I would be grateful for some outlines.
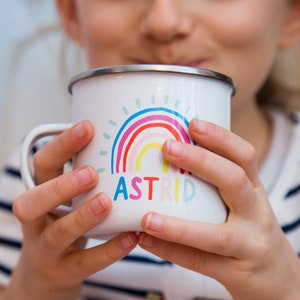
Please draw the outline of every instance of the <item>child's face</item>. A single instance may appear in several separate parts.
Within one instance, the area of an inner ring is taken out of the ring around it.
[[[254,98],[255,94],[268,74],[275,55],[279,47],[286,46],[289,42],[288,26],[293,20],[291,13],[296,10],[289,0],[63,0],[59,2],[70,2],[76,10],[74,15],[65,24],[70,35],[86,49],[88,56],[90,67],[96,67],[119,64],[154,63],[190,65],[197,67],[202,67],[225,73],[230,76],[236,81],[238,88],[238,94],[242,93],[243,97]]]

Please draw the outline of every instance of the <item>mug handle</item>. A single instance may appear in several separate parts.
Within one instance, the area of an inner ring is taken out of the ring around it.
[[[32,150],[37,141],[45,137],[59,134],[71,127],[73,125],[70,123],[65,123],[61,124],[47,124],[41,125],[31,130],[26,136],[22,144],[21,149],[21,169],[20,167],[22,179],[27,189],[34,188],[36,185],[34,181],[32,172],[31,163],[31,156]],[[53,213],[63,215],[71,211],[71,207],[64,205],[62,205],[54,209]]]

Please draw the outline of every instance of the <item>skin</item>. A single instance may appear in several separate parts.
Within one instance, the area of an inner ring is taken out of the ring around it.
[[[93,187],[98,179],[94,169],[87,167],[61,175],[63,163],[87,145],[93,135],[93,127],[87,120],[68,130],[37,152],[33,160],[39,186],[20,195],[14,203],[14,212],[22,224],[24,235],[24,245],[19,263],[15,270],[11,283],[2,299],[20,299],[18,293],[22,290],[22,299],[59,299],[77,299],[83,279],[123,257],[133,249],[137,243],[145,249],[163,258],[216,279],[224,285],[235,299],[298,299],[300,292],[300,265],[298,257],[279,228],[264,189],[258,177],[257,168],[267,154],[273,125],[255,103],[255,95],[268,75],[277,51],[291,46],[299,39],[300,23],[300,3],[296,0],[224,0],[142,0],[56,0],[64,29],[70,38],[81,45],[87,52],[90,67],[137,63],[162,63],[186,65],[208,68],[227,74],[235,80],[238,90],[232,102],[232,132],[212,124],[198,120],[191,121],[190,132],[198,147],[167,140],[161,152],[168,161],[215,185],[229,209],[228,219],[223,225],[216,225],[187,221],[153,213],[146,214],[142,220],[143,234],[126,233],[93,249],[83,250],[84,242],[81,236],[105,217],[111,209],[111,200],[104,194],[97,195],[77,210],[58,219],[47,213],[56,206]]]

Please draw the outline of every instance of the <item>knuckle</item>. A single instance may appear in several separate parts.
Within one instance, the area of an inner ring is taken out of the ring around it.
[[[209,267],[210,263],[208,256],[201,252],[197,251],[197,249],[192,249],[190,253],[189,254],[189,268],[191,268],[193,270],[200,271],[200,272],[207,269]]]
[[[24,225],[32,222],[36,220],[36,215],[32,208],[33,208],[28,198],[29,195],[30,197],[30,193],[28,191],[23,194],[17,197],[14,201],[12,207],[12,211],[14,215],[19,221],[20,223]]]
[[[28,220],[27,213],[26,215],[26,210],[24,206],[24,202],[22,198],[21,197],[17,197],[14,202],[13,205],[13,212],[17,219],[22,223],[26,223]]]
[[[46,198],[49,199],[55,199],[59,198],[60,200],[64,194],[64,190],[65,190],[63,186],[61,185],[59,180],[53,180],[53,181],[51,185],[50,184],[48,189],[46,189]]]
[[[119,260],[127,253],[120,245],[120,239],[118,238],[115,240],[113,240],[107,243],[103,249],[103,257],[105,258],[104,261],[106,262],[106,266],[107,265],[111,264]]]
[[[79,209],[78,210],[74,212],[72,219],[72,223],[74,223],[70,226],[73,228],[82,228],[80,229],[87,227],[87,216],[85,217],[83,212]]]
[[[182,161],[182,167],[183,165],[186,170],[186,166],[188,166],[188,170],[193,172],[193,173],[197,174],[199,168],[201,167],[201,169],[210,164],[209,161],[210,161],[208,153],[205,149],[202,148],[197,146],[193,146],[189,145],[189,150],[185,152],[187,153],[185,157]]]
[[[262,257],[268,257],[270,253],[270,249],[269,242],[267,239],[257,239],[256,248],[256,250],[255,248],[257,254]]]
[[[237,189],[241,189],[245,188],[248,184],[249,183],[249,179],[247,175],[245,170],[242,168],[236,168],[235,173],[234,171],[232,175],[233,177],[233,182],[236,188]]]
[[[41,236],[41,237],[40,241],[43,249],[52,250],[59,249],[60,247],[59,237],[51,230],[51,226],[50,228],[46,229]]]
[[[236,190],[244,189],[248,184],[249,182],[249,180],[246,173],[244,169],[240,167],[236,167],[228,176],[230,176],[230,183],[232,184],[232,188]]]
[[[41,150],[40,150],[36,152],[33,157],[33,161],[34,169],[36,170],[40,170],[45,167],[45,161],[42,154]]]
[[[34,155],[32,160],[35,173],[35,180],[36,184],[39,184],[46,181],[50,179],[52,173],[51,171],[53,167],[53,160],[48,157],[44,155],[42,149],[40,149]]]
[[[117,250],[118,251],[111,251],[110,247],[108,247],[104,249],[104,254],[105,252],[104,256],[107,258],[107,261],[111,262],[111,263],[116,261],[121,258],[120,257],[121,249],[120,251],[118,247]]]
[[[230,138],[231,132],[227,130],[221,129],[217,126],[215,125],[212,126],[212,131],[218,141],[222,144],[226,144],[229,139],[230,141]]]
[[[269,257],[270,254],[273,250],[273,248],[269,246],[275,242],[272,239],[274,235],[275,237],[279,231],[281,235],[282,233],[280,228],[275,225],[274,224],[274,220],[271,220],[266,214],[260,221],[260,228],[256,230],[258,231],[256,233],[255,244],[253,244],[253,247],[255,247],[253,252],[257,253],[260,257]],[[261,233],[263,232],[264,234]]]
[[[205,149],[198,147],[193,148],[196,150],[195,153],[190,153],[192,154],[188,156],[192,159],[192,163],[194,162],[193,157],[198,159],[197,160],[197,161],[202,164],[204,163],[206,164],[209,160],[208,153]],[[193,165],[195,165],[194,163]]]
[[[98,270],[98,266],[96,262],[95,264],[94,256],[92,255],[85,255],[83,256],[78,258],[77,263],[76,261],[78,269],[80,270],[82,274],[90,274],[95,272]]]
[[[192,253],[193,261],[194,265],[192,267],[194,271],[204,274],[211,274],[211,277],[213,273],[214,275],[215,269],[214,267],[213,267],[215,259],[215,255],[214,253],[206,252],[199,253],[199,251],[192,251],[195,253]]]
[[[220,253],[228,252],[228,249],[231,247],[233,238],[232,239],[232,235],[227,231],[225,231],[218,233],[215,237],[215,249]]]
[[[256,150],[252,144],[248,143],[248,147],[245,147],[243,154],[243,158],[244,160],[246,165],[252,164],[257,162],[257,157]]]

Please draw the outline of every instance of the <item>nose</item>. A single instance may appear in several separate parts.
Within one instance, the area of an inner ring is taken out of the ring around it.
[[[189,34],[192,27],[192,18],[187,11],[183,10],[186,0],[152,0],[147,12],[142,22],[141,29],[142,33],[146,36],[161,42],[169,42],[176,38],[181,38]]]

